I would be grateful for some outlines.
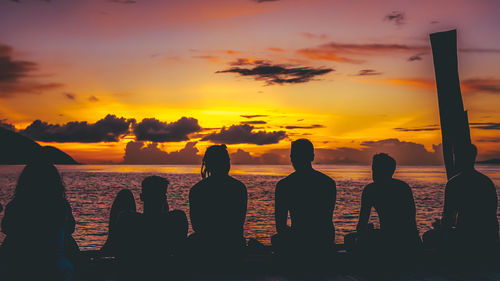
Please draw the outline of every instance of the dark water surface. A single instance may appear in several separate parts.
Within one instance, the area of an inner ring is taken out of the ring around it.
[[[109,211],[116,193],[123,188],[130,188],[134,194],[139,210],[142,211],[142,205],[139,200],[140,184],[144,177],[151,175],[158,175],[168,178],[171,184],[168,190],[168,200],[171,208],[184,210],[188,215],[188,190],[200,179],[199,166],[178,165],[71,165],[58,167],[62,175],[77,224],[74,236],[82,249],[99,249],[106,239]],[[275,233],[274,220],[274,188],[278,180],[292,171],[291,166],[273,166],[233,165],[231,175],[240,180],[248,187],[248,211],[245,229],[247,238],[256,238],[266,244],[270,243],[270,236]],[[337,201],[334,217],[336,232],[336,241],[342,244],[344,235],[354,230],[357,222],[361,192],[363,187],[371,180],[370,166],[332,165],[316,165],[315,168],[334,178],[337,183]],[[417,220],[421,234],[430,228],[434,218],[440,217],[442,206],[446,178],[443,166],[403,166],[398,168],[395,177],[408,182],[413,190],[417,211]],[[0,202],[4,205],[11,199],[17,179],[24,166],[0,166]],[[498,191],[500,187],[500,165],[477,165],[478,170],[489,176],[494,182]],[[372,221],[377,221],[373,211]],[[0,242],[5,237],[0,234]]]

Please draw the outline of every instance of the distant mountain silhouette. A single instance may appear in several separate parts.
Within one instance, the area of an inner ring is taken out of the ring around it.
[[[0,164],[25,164],[29,162],[43,159],[54,164],[78,164],[72,157],[57,148],[50,146],[42,146],[30,139],[22,135],[7,129],[0,127]]]
[[[500,158],[496,158],[494,159],[490,159],[482,161],[479,161],[475,163],[482,164],[500,164]]]

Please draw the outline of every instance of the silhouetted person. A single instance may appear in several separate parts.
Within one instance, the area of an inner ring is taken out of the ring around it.
[[[9,273],[11,280],[71,280],[73,272],[73,266],[65,256],[65,245],[75,227],[75,223],[70,206],[65,196],[65,189],[58,171],[54,165],[46,163],[36,163],[25,166],[18,180],[13,199],[7,204],[2,224],[2,230],[6,235],[2,247],[9,265]]]
[[[275,218],[277,233],[272,239],[274,250],[280,254],[308,259],[330,254],[335,244],[335,232],[333,222],[333,215],[336,199],[336,185],[334,180],[322,173],[313,169],[314,151],[313,145],[308,139],[300,139],[292,142],[290,158],[295,171],[291,174],[278,182],[275,192]],[[292,221],[290,227],[287,223],[288,213]]]
[[[117,242],[117,247],[116,251],[120,266],[120,274],[122,279],[139,280],[150,280],[171,274],[176,267],[187,237],[188,225],[187,218],[184,212],[179,210],[169,211],[166,194],[169,183],[167,179],[157,176],[149,176],[143,180],[140,198],[144,203],[144,213],[125,212],[120,214],[115,231]]]
[[[117,248],[117,240],[115,232],[116,232],[117,224],[120,215],[125,213],[132,214],[136,213],[136,205],[134,197],[132,193],[129,189],[121,189],[118,193],[112,205],[110,212],[109,224],[108,229],[108,237],[106,241],[101,250],[107,254],[112,255],[116,254]]]
[[[242,253],[246,243],[244,236],[244,226],[247,209],[247,189],[243,183],[228,175],[230,168],[230,160],[228,152],[225,145],[213,145],[207,149],[203,158],[201,171],[203,179],[192,187],[189,194],[190,217],[192,226],[194,233],[190,237],[190,243],[195,255],[207,256],[230,259]]]
[[[464,166],[459,168],[460,172],[446,183],[445,198],[441,228],[451,236],[445,237],[445,241],[454,243],[453,247],[460,251],[484,253],[497,248],[499,226],[497,217],[498,199],[495,187],[493,183],[488,177],[477,171],[474,167],[475,160],[477,155],[477,148],[472,144],[468,149],[464,149],[464,155],[458,154],[457,157],[463,157],[463,159],[457,159],[456,163],[464,163]],[[450,230],[455,227],[457,231],[451,232]]]
[[[357,229],[358,237],[362,246],[380,253],[370,253],[379,256],[384,254],[397,256],[406,255],[413,255],[419,248],[421,243],[416,223],[416,210],[414,201],[412,191],[408,184],[400,180],[392,178],[396,168],[396,161],[387,154],[381,153],[374,155],[372,165],[372,174],[373,182],[367,185],[362,192],[361,207]],[[375,232],[371,231],[368,223],[372,207],[376,210],[380,223],[380,232]]]

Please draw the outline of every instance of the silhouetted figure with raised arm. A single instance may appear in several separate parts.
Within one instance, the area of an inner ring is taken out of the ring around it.
[[[2,246],[8,266],[9,276],[6,280],[72,280],[73,266],[65,255],[65,245],[75,228],[75,223],[69,203],[66,199],[64,186],[58,171],[54,165],[47,163],[34,163],[25,166],[18,180],[13,199],[7,204],[2,222],[2,231],[7,235]]]
[[[447,182],[445,192],[445,198],[441,228],[444,232],[444,243],[450,243],[455,252],[460,252],[470,256],[468,258],[475,259],[481,258],[484,255],[492,254],[494,251],[498,251],[498,235],[499,227],[497,215],[498,199],[495,187],[492,181],[486,176],[475,169],[474,165],[477,154],[477,148],[472,144],[469,149],[464,149],[464,154],[456,157],[464,157],[463,161],[455,161],[458,163],[466,163],[463,167],[459,167],[460,171],[457,175],[453,177]],[[455,231],[451,230],[455,227]]]
[[[103,252],[108,255],[115,255],[117,250],[117,240],[116,233],[117,223],[120,215],[125,215],[132,214],[136,213],[136,205],[134,197],[132,193],[129,189],[121,189],[118,193],[111,207],[110,214],[108,230],[108,237],[106,241],[101,250]]]
[[[203,179],[192,187],[189,194],[190,218],[194,233],[190,237],[190,243],[193,254],[208,262],[220,259],[227,260],[234,260],[241,256],[246,244],[244,236],[244,226],[247,209],[247,189],[243,183],[229,176],[230,164],[229,154],[225,145],[213,145],[207,149],[203,158],[201,173]]]
[[[421,242],[416,223],[416,210],[414,201],[412,191],[408,184],[400,180],[392,178],[396,168],[396,161],[391,157],[384,153],[373,155],[372,168],[372,174],[373,182],[367,185],[362,192],[361,207],[357,229],[359,245],[363,250],[372,252],[365,252],[368,256],[375,257],[383,257],[391,259],[395,259],[403,257],[414,257],[421,245]],[[370,227],[369,220],[372,207],[375,209],[379,217],[380,227],[380,231],[373,231]],[[404,258],[400,261],[404,262],[407,258]]]
[[[116,251],[119,264],[120,278],[130,280],[155,280],[173,275],[178,267],[187,236],[188,226],[187,218],[184,212],[179,210],[169,211],[166,193],[169,182],[164,178],[157,176],[149,176],[143,180],[140,198],[144,203],[144,213],[125,212],[120,214],[114,231],[117,239],[117,246]]]
[[[331,254],[335,243],[335,233],[333,221],[333,215],[336,199],[336,184],[334,180],[313,168],[314,152],[313,144],[308,139],[299,139],[291,143],[291,152],[290,156],[295,172],[278,182],[275,192],[275,218],[277,233],[272,239],[273,249],[279,254],[301,260],[313,260],[317,257],[322,258]],[[287,224],[288,214],[291,219],[291,226]]]

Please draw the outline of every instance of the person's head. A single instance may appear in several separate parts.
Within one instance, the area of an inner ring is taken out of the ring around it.
[[[307,139],[299,139],[292,142],[291,147],[291,151],[290,158],[293,166],[295,170],[300,170],[304,169],[311,168],[311,164],[314,159],[314,148],[312,143]]]
[[[464,147],[464,148],[459,150],[457,154],[456,152],[456,157],[455,162],[456,160],[458,170],[463,171],[463,170],[472,169],[474,166],[476,160],[477,154],[477,147],[473,144],[469,144]]]
[[[141,191],[140,198],[144,203],[144,210],[156,210],[161,211],[166,203],[166,194],[169,181],[165,178],[158,176],[150,176],[145,178],[142,182],[142,187]]]
[[[129,189],[123,189],[118,192],[118,193],[112,205],[110,213],[110,227],[115,222],[118,217],[119,214],[123,212],[129,211],[134,212],[136,211],[136,205],[134,197],[132,193]]]
[[[213,145],[208,147],[202,160],[201,174],[203,178],[213,175],[228,175],[230,168],[230,158],[227,149],[226,145],[223,144],[219,145]]]
[[[377,181],[391,179],[395,171],[396,167],[396,162],[392,157],[387,154],[383,153],[378,153],[380,154],[376,154],[373,156],[372,167],[372,177],[374,181]]]
[[[50,202],[65,200],[65,189],[60,175],[57,169],[53,164],[47,163],[32,163],[25,166],[19,177],[15,191],[14,198],[20,201],[29,201],[50,204]]]

